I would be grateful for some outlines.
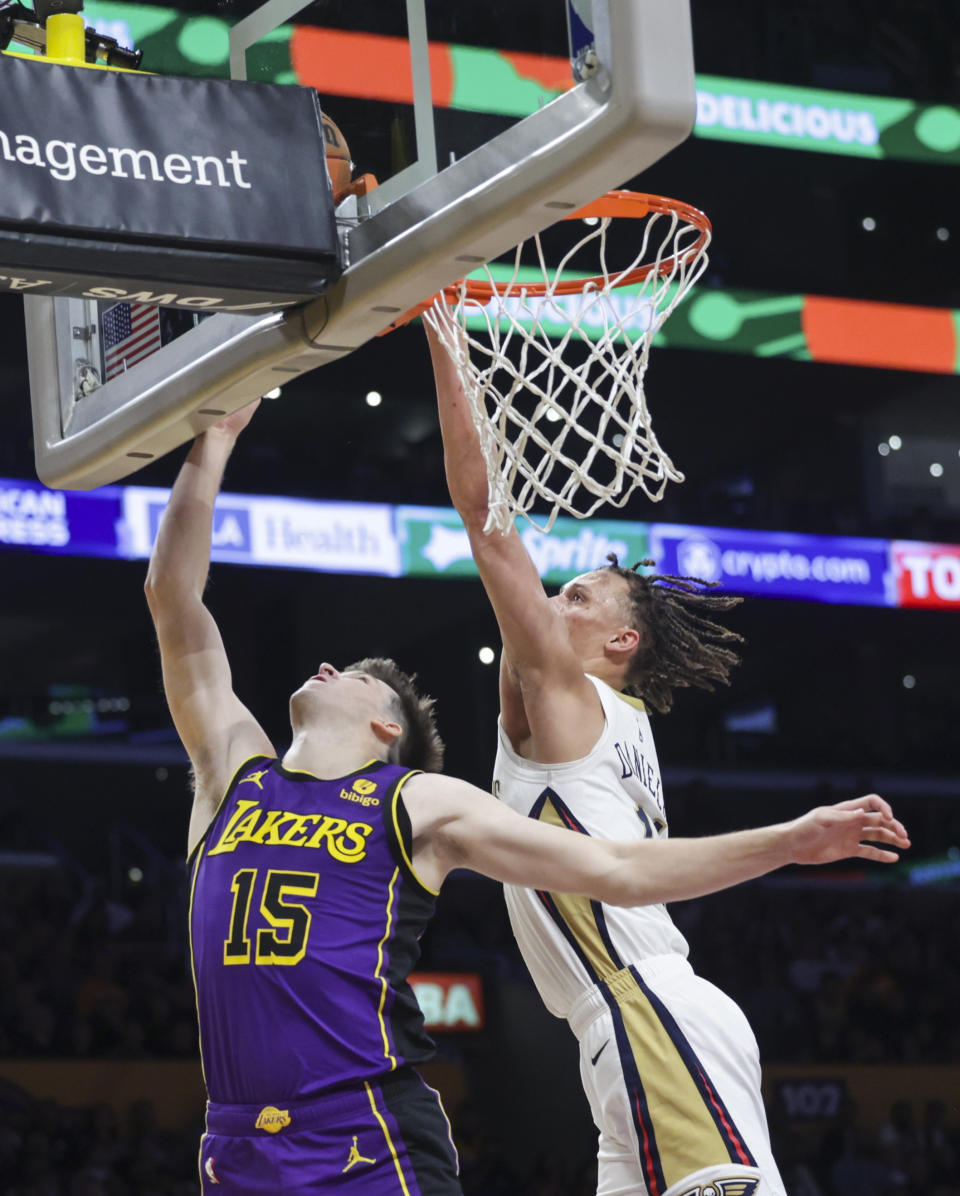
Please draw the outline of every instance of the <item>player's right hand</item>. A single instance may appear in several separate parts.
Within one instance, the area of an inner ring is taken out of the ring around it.
[[[888,804],[875,794],[832,806],[817,808],[788,824],[791,857],[793,862],[801,864],[823,864],[849,858],[867,859],[885,863],[895,863],[900,859],[896,852],[877,845],[886,844],[904,850],[911,845],[905,827],[894,816]]]
[[[257,398],[251,403],[212,425],[212,429],[228,434],[235,439],[249,423],[261,403],[261,399]]]

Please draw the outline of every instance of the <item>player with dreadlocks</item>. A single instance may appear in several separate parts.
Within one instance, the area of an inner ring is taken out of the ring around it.
[[[480,442],[455,368],[435,333],[427,328],[437,388],[449,492],[470,536],[472,552],[501,630],[500,717],[493,790],[500,800],[529,818],[604,838],[665,838],[667,818],[655,746],[646,707],[666,714],[679,687],[727,684],[740,637],[714,620],[740,600],[715,593],[694,578],[644,575],[617,562],[575,578],[549,599],[518,533],[483,535],[487,514],[487,480]],[[505,885],[512,929],[547,1009],[568,1021],[580,1044],[581,1076],[599,1134],[599,1196],[786,1196],[770,1146],[762,1099],[757,1045],[743,1013],[725,994],[695,974],[687,961],[688,947],[662,904],[626,909],[581,897]],[[842,809],[889,811],[881,798],[871,795],[840,804]]]
[[[620,566],[617,556],[611,553],[607,558],[610,572],[624,579],[628,588],[627,600],[631,621],[644,629],[643,639],[630,659],[624,678],[623,692],[642,700],[645,705],[662,714],[669,713],[673,704],[673,689],[692,686],[713,691],[715,683],[728,684],[730,669],[739,663],[739,656],[728,644],[742,642],[742,637],[707,617],[703,612],[726,611],[740,604],[742,599],[734,596],[704,593],[717,584],[693,578],[670,575],[644,575],[637,572],[640,568],[653,568],[656,562],[645,558],[628,569]]]

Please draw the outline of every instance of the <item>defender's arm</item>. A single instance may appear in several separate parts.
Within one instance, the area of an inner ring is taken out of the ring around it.
[[[473,556],[498,622],[505,651],[501,666],[501,706],[505,729],[515,745],[534,732],[545,738],[551,726],[564,726],[567,732],[559,756],[545,743],[536,758],[572,759],[589,751],[603,729],[603,712],[596,694],[571,646],[566,627],[549,602],[536,569],[517,532],[482,534],[488,511],[487,475],[479,438],[457,371],[435,330],[425,321],[436,385],[447,481],[451,498],[468,532]],[[577,743],[570,742],[571,728]]]
[[[252,405],[203,433],[195,441],[175,482],[150,560],[144,591],[159,640],[164,688],[171,715],[197,776],[189,839],[190,851],[205,829],[233,772],[247,756],[275,753],[264,731],[233,691],[230,668],[218,627],[203,601],[210,556],[213,509],[225,466],[237,436],[256,410]]]
[[[641,906],[702,896],[765,874],[788,863],[821,864],[852,857],[892,864],[899,859],[895,852],[871,844],[908,848],[909,838],[887,803],[876,795],[813,810],[797,820],[764,828],[696,839],[655,839],[621,842],[602,840],[525,818],[466,782],[431,774],[412,778],[403,791],[413,830],[415,867],[436,889],[451,869],[464,866],[504,882],[547,891],[578,893],[615,906]]]

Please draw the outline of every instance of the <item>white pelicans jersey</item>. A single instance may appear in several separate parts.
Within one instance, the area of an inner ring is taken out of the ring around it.
[[[537,764],[518,756],[500,724],[493,794],[520,814],[600,838],[623,841],[668,835],[659,765],[648,718],[642,704],[588,675],[598,691],[605,715],[605,728],[590,754],[578,760],[561,764]],[[562,895],[509,885],[503,887],[513,930],[529,971],[549,1011],[563,1018],[588,989],[630,965],[656,956],[675,955],[685,959],[689,948],[662,904],[628,909],[615,907],[580,896]]]

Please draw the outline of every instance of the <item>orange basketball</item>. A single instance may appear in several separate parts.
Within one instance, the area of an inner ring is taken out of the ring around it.
[[[322,116],[322,125],[325,144],[327,166],[331,181],[335,200],[339,199],[349,184],[351,179],[353,166],[350,151],[343,135],[333,120],[325,112]]]

